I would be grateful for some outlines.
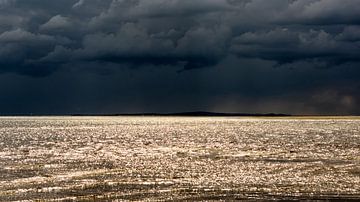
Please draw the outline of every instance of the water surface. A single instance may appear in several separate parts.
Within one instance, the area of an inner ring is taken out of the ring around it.
[[[280,200],[307,199],[316,200],[325,199],[360,200],[360,119],[354,117],[340,118],[236,118],[148,117],[1,117],[0,122],[0,201],[14,201],[44,199],[61,201],[82,200],[201,200],[232,199],[276,199]]]

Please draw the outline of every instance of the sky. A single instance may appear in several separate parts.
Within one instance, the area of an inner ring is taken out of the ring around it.
[[[360,5],[358,0],[84,0],[0,0],[0,114],[144,113],[149,112],[163,113],[189,111],[236,112],[248,113],[280,113],[304,115],[360,115]]]

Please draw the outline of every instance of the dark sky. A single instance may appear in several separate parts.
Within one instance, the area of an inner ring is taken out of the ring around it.
[[[0,114],[32,113],[38,114],[100,113],[175,112],[200,110],[224,112],[314,114],[360,114],[360,4],[358,0],[0,0]]]

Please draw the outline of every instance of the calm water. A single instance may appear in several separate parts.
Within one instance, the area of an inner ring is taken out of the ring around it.
[[[82,200],[86,201],[97,200],[175,200],[260,199],[335,199],[360,200],[360,118],[330,119],[280,119],[235,118],[123,117],[2,117],[0,121],[0,201],[13,201],[42,199],[51,200],[56,199],[61,201]]]

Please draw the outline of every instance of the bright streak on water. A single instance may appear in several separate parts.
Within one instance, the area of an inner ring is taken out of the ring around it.
[[[356,118],[333,119],[335,118],[319,119],[273,118],[269,119],[245,118],[135,117],[1,117],[0,122],[0,201],[14,201],[44,199],[61,201],[82,200],[172,200],[263,199],[344,199],[360,200],[360,119]]]

